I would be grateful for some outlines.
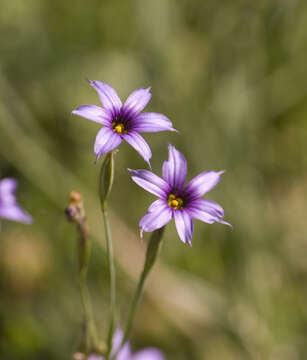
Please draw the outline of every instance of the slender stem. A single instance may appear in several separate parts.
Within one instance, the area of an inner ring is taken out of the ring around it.
[[[143,269],[132,301],[128,315],[127,321],[125,326],[123,338],[121,344],[121,346],[127,341],[130,335],[131,330],[135,316],[138,304],[139,304],[143,289],[145,281],[156,260],[162,237],[164,231],[164,227],[157,230],[152,233],[147,249],[146,253],[146,257]]]
[[[100,347],[98,341],[95,323],[91,306],[90,297],[87,285],[87,272],[91,246],[90,242],[88,225],[83,205],[82,196],[78,191],[71,191],[69,199],[69,206],[65,209],[65,213],[69,222],[75,223],[79,236],[77,246],[79,267],[78,271],[80,291],[84,313],[84,343],[86,354],[93,350],[98,352]]]
[[[109,270],[110,282],[110,321],[107,342],[107,359],[111,351],[113,334],[114,333],[115,321],[116,294],[116,282],[115,273],[114,260],[111,233],[106,200],[102,204],[102,210],[104,222],[105,233],[106,243],[107,261],[107,265]]]

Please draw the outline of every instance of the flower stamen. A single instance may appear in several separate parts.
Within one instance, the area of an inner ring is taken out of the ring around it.
[[[115,121],[112,122],[112,127],[113,131],[119,134],[123,134],[127,133],[127,130],[125,128],[123,123],[118,123]]]
[[[179,198],[181,197],[177,197],[173,194],[170,194],[168,197],[167,202],[169,207],[176,210],[179,210],[183,208],[183,199]]]

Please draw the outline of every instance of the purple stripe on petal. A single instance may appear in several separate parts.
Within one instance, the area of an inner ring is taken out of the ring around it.
[[[180,238],[183,242],[188,244],[192,247],[191,240],[193,233],[193,220],[190,216],[188,212],[184,210],[177,210],[175,211],[174,212],[175,222],[178,234]]]
[[[105,108],[111,111],[113,115],[119,112],[122,106],[122,103],[116,91],[111,86],[104,82],[88,80],[91,86],[95,87],[94,88],[98,93],[101,102],[104,107]]]
[[[140,132],[155,132],[168,131],[166,130],[173,131],[177,131],[177,130],[173,128],[172,122],[165,116],[161,114],[157,113],[142,113],[133,119],[131,125],[133,130]]]
[[[128,169],[132,177],[133,181],[143,188],[147,191],[161,198],[165,198],[166,197],[169,190],[169,185],[162,179],[161,178],[150,171],[146,170],[136,170]]]
[[[161,205],[155,207],[154,211],[152,211],[144,215],[141,219],[139,225],[141,229],[141,237],[143,232],[143,231],[150,232],[151,232],[164,226],[172,219],[173,215],[172,211],[164,201]]]
[[[195,199],[200,197],[202,196],[214,188],[220,180],[221,176],[224,172],[225,171],[214,172],[216,171],[206,171],[193,178],[186,186],[184,190],[188,194],[191,199]]]
[[[20,206],[15,203],[15,204],[6,205],[4,204],[0,206],[0,217],[3,218],[19,222],[22,222],[27,224],[31,224],[33,220],[31,216],[23,210]]]
[[[123,107],[123,110],[125,114],[129,114],[131,118],[132,117],[133,117],[140,113],[145,107],[147,105],[151,98],[150,88],[145,89],[141,88],[140,88],[131,93],[127,99]]]
[[[202,211],[206,211],[206,212],[218,217],[224,217],[224,211],[222,207],[217,203],[213,201],[205,199],[196,199],[191,202],[188,207],[190,208],[191,207],[200,209]]]
[[[164,360],[164,356],[163,355],[159,350],[152,348],[147,348],[145,349],[140,351],[133,355],[132,360]]]
[[[99,157],[109,152],[118,146],[122,141],[121,137],[116,133],[110,129],[106,127],[102,127],[97,134],[94,147],[94,150],[97,155],[97,157],[96,162],[99,158]]]
[[[143,137],[136,132],[132,131],[128,133],[123,135],[124,140],[125,140],[141,155],[148,164],[151,169],[150,160],[152,156],[151,150],[147,143],[143,138]]]
[[[83,105],[72,111],[72,114],[80,116],[93,121],[99,123],[103,125],[108,125],[112,122],[112,118],[108,111],[98,106],[94,105]]]
[[[186,210],[190,215],[190,216],[194,218],[210,224],[215,223],[213,222],[218,222],[231,226],[230,224],[226,222],[221,219],[224,215],[223,209],[222,209],[220,205],[211,201],[204,199],[197,199],[190,202]]]
[[[169,144],[169,159],[163,163],[163,167],[162,169],[163,175],[163,179],[172,187],[176,189],[181,189],[183,186],[186,178],[187,172],[187,163],[185,158],[182,153],[179,152],[176,148]]]

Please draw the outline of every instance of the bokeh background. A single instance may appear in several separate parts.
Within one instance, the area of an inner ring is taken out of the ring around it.
[[[27,359],[38,360],[69,359],[77,347],[81,332],[82,310],[78,288],[75,229],[65,219],[63,210],[67,204],[69,192],[73,189],[83,192],[91,233],[93,248],[89,272],[89,283],[101,337],[105,336],[108,305],[108,290],[103,229],[97,194],[99,164],[94,165],[93,144],[99,125],[69,114],[80,104],[99,104],[98,96],[84,79],[89,78],[109,82],[124,100],[135,88],[152,86],[152,99],[146,110],[165,113],[181,133],[144,134],[153,151],[152,165],[155,172],[160,173],[162,162],[167,158],[167,142],[174,144],[187,157],[190,178],[207,169],[228,169],[222,180],[207,197],[224,205],[226,219],[233,224],[233,230],[219,224],[196,223],[192,250],[178,239],[174,224],[168,225],[159,261],[149,279],[131,339],[134,350],[150,345],[161,348],[169,360],[267,359],[292,360],[307,358],[307,259],[306,221],[307,159],[306,155],[307,117],[307,4],[305,0],[192,0],[70,0],[0,0],[0,177],[15,177],[19,179],[18,199],[36,220],[32,227],[1,220],[0,246],[0,358],[7,360]],[[142,243],[137,234],[138,221],[154,198],[132,182],[125,168],[145,168],[143,159],[126,144],[122,144],[116,158],[116,178],[110,202],[116,255],[120,313],[118,321],[123,322],[142,264],[148,237]]]

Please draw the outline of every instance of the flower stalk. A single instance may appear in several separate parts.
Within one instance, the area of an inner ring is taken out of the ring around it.
[[[78,256],[79,278],[79,283],[82,302],[84,313],[84,343],[86,354],[93,350],[98,350],[99,346],[91,305],[90,297],[87,285],[87,276],[88,264],[90,253],[90,243],[88,226],[85,213],[81,194],[73,190],[70,194],[69,206],[65,210],[68,221],[72,222],[76,225],[79,237],[78,240]]]
[[[138,304],[139,304],[140,300],[143,290],[145,281],[147,278],[156,260],[160,247],[162,238],[164,231],[164,227],[163,227],[153,232],[149,241],[146,253],[146,256],[143,269],[132,301],[128,315],[127,321],[124,330],[124,334],[122,339],[121,344],[122,345],[127,341],[130,335]]]
[[[108,333],[107,340],[107,353],[106,355],[108,359],[112,348],[112,340],[115,328],[116,304],[116,279],[114,261],[113,249],[110,225],[108,213],[107,203],[107,199],[110,192],[112,188],[114,177],[114,152],[109,152],[106,156],[102,164],[99,181],[99,192],[101,203],[101,208],[103,216],[104,227],[105,231],[106,246],[107,260],[107,266],[109,270],[110,288],[110,320]]]

